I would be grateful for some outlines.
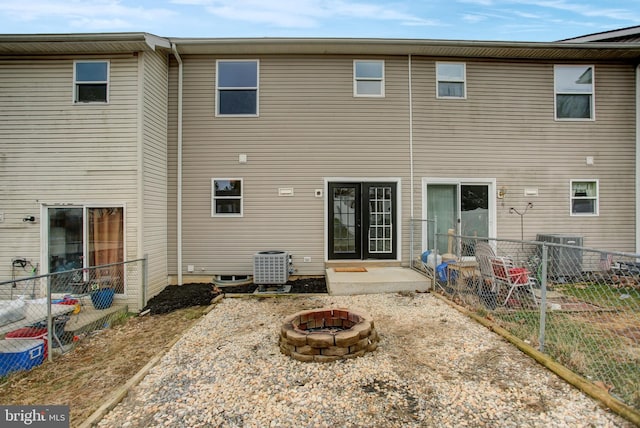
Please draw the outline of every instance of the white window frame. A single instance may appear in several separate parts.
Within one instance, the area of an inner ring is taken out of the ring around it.
[[[353,97],[383,98],[385,97],[385,60],[370,60],[360,59],[353,61]],[[359,77],[357,74],[357,63],[377,63],[381,64],[381,77]],[[380,82],[380,94],[362,94],[358,93],[358,82],[362,81]]]
[[[592,64],[578,64],[574,65],[560,64],[556,64],[554,67],[554,119],[557,121],[595,121],[596,116],[595,107],[595,66]],[[588,92],[576,92],[558,91],[557,86],[558,82],[557,75],[557,70],[564,68],[585,68],[583,69],[591,68],[592,76],[591,90]],[[558,105],[557,101],[558,95],[590,95],[590,113],[591,117],[587,118],[558,118]]]
[[[599,199],[600,195],[599,184],[599,179],[571,179],[569,185],[569,210],[570,216],[582,217],[589,216],[599,216]],[[595,200],[594,212],[586,213],[573,213],[573,200]],[[595,183],[595,196],[574,196],[574,183]]]
[[[243,217],[244,201],[244,182],[242,178],[224,178],[216,177],[211,179],[211,217]],[[215,181],[240,181],[240,196],[215,196]],[[216,201],[219,200],[231,200],[231,199],[240,201],[240,213],[216,213]]]
[[[216,61],[216,80],[215,113],[215,117],[259,117],[259,106],[260,92],[259,88],[260,84],[260,60],[256,59],[220,59]],[[256,86],[230,87],[220,87],[219,84],[220,79],[219,78],[220,63],[226,63],[229,62],[252,62],[256,63]],[[227,90],[255,90],[256,94],[256,114],[230,114],[220,113],[220,92]]]
[[[73,65],[73,80],[72,103],[76,105],[97,105],[95,104],[103,105],[109,103],[110,83],[110,60],[74,60]],[[85,81],[77,82],[77,63],[106,63],[107,69],[106,71],[107,77],[105,81]],[[106,84],[106,97],[105,101],[79,101],[77,87],[84,84]]]
[[[444,99],[457,100],[467,99],[466,64],[465,62],[451,62],[447,61],[445,62],[436,62],[436,83],[435,88],[436,94],[436,98],[440,99]],[[439,92],[439,83],[442,82],[463,83],[463,96],[460,97],[456,96],[441,96]],[[463,75],[461,79],[449,78],[444,78],[444,75],[441,79],[439,65],[458,65],[462,66],[462,73]]]

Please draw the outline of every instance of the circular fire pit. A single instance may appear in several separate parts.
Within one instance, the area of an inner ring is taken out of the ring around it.
[[[373,318],[367,314],[346,309],[321,308],[299,312],[286,318],[281,327],[279,342],[281,352],[298,360],[306,362],[312,361],[325,362],[358,357],[377,348],[379,338],[374,326]]]

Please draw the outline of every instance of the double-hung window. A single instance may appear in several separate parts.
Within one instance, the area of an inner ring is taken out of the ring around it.
[[[354,60],[353,66],[354,74],[354,97],[385,97],[384,78],[384,61],[380,60]]]
[[[243,184],[242,179],[212,178],[212,200],[211,217],[241,217],[243,214]]]
[[[466,67],[465,63],[447,62],[436,62],[437,88],[437,98],[456,99],[466,99]]]
[[[594,120],[594,67],[590,65],[555,65],[554,70],[555,92],[555,117],[559,120]]]
[[[599,193],[599,184],[598,180],[571,180],[570,182],[571,196],[570,194],[571,212],[571,216],[597,216],[599,213],[599,205],[598,201]]]
[[[109,61],[74,61],[74,93],[73,95],[74,103],[108,103]]]
[[[216,87],[217,91],[216,104],[216,116],[258,116],[259,64],[259,60],[218,60],[216,63]]]

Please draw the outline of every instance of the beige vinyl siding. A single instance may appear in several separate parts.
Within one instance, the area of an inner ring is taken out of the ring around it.
[[[188,264],[194,265],[198,274],[251,274],[253,253],[261,250],[280,249],[292,252],[298,275],[324,273],[324,198],[316,198],[313,190],[324,188],[324,177],[400,177],[405,187],[401,191],[404,206],[408,206],[409,159],[408,142],[407,59],[385,58],[386,98],[353,98],[353,57],[308,57],[288,56],[246,57],[260,60],[260,116],[256,118],[214,118],[215,74],[215,57],[184,57],[184,105],[183,272]],[[244,216],[240,218],[211,218],[211,178],[242,178],[244,182]],[[278,197],[279,187],[294,188],[294,197]],[[238,154],[247,154],[247,164],[238,164]],[[312,257],[312,263],[302,263],[305,256]]]
[[[366,57],[385,60],[385,98],[353,98],[353,56],[245,56],[241,59],[260,59],[260,116],[256,118],[215,118],[215,60],[231,57],[184,56],[183,262],[182,271],[192,264],[197,274],[251,274],[253,253],[260,250],[281,249],[293,253],[297,274],[321,274],[324,270],[326,197],[314,198],[314,190],[323,188],[327,177],[352,179],[400,179],[402,247],[398,250],[404,265],[408,265],[410,234],[410,192],[408,78],[407,57]],[[413,57],[413,127],[415,217],[423,217],[421,181],[424,177],[495,180],[497,188],[506,187],[506,198],[496,201],[497,236],[520,239],[520,217],[509,213],[509,207],[522,208],[530,201],[535,205],[525,219],[525,239],[535,239],[536,233],[567,233],[583,235],[587,246],[629,251],[634,249],[635,100],[633,66],[587,62],[595,66],[595,122],[555,121],[554,114],[553,62],[466,61],[467,100],[436,99],[435,63],[443,58]],[[244,216],[240,218],[211,218],[211,178],[243,178]],[[177,272],[175,233],[176,187],[177,65],[174,61],[171,73],[169,237],[171,274]],[[569,181],[573,179],[598,179],[600,184],[600,215],[596,217],[572,217],[569,213]],[[279,187],[294,188],[294,197],[277,197]],[[540,196],[525,198],[524,188],[537,188]],[[585,157],[593,156],[596,164],[587,167]],[[239,154],[247,154],[247,164],[238,163]],[[312,263],[302,263],[304,256],[312,257]]]
[[[143,253],[148,255],[148,282],[147,299],[159,293],[167,284],[167,145],[168,67],[166,54],[150,52],[141,54],[144,62],[144,78],[142,98],[143,114],[142,120],[143,134],[143,211],[142,217],[143,231],[142,241],[143,245]]]
[[[435,61],[427,58],[414,58],[414,121],[415,173],[417,177],[468,177],[496,178],[498,188],[507,187],[507,196],[497,203],[498,237],[520,239],[520,216],[508,213],[511,206],[522,210],[528,201],[534,204],[525,219],[525,239],[535,239],[536,233],[568,233],[584,236],[585,246],[630,251],[634,250],[634,185],[635,163],[634,79],[633,66],[595,64],[595,122],[554,121],[553,63],[516,63],[467,61],[467,100],[436,100],[435,91]],[[600,179],[600,215],[596,217],[570,217],[569,212],[569,179]],[[538,188],[539,196],[526,198],[523,194],[525,188]],[[586,156],[594,156],[594,166],[586,166]]]
[[[0,61],[0,157],[0,212],[5,212],[5,220],[0,226],[2,241],[11,243],[0,248],[0,279],[10,279],[11,258],[17,256],[26,257],[34,263],[46,264],[40,257],[41,245],[46,246],[45,242],[40,243],[40,204],[77,204],[88,203],[121,204],[125,205],[127,226],[135,225],[137,212],[136,187],[137,165],[137,58],[121,56],[110,61],[109,105],[76,105],[72,104],[73,82],[73,58],[54,58],[46,57],[29,60],[5,60]],[[134,258],[136,254],[137,231],[135,227],[127,227],[126,237],[127,259]],[[22,223],[24,215],[35,215],[38,220],[36,224]]]

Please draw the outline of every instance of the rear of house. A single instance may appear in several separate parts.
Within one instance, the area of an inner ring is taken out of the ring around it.
[[[343,263],[409,266],[411,255],[425,249],[446,250],[446,240],[433,238],[451,228],[462,235],[533,239],[539,234],[559,233],[581,235],[586,246],[626,251],[638,250],[637,152],[638,148],[638,44],[627,34],[552,43],[342,39],[166,39],[143,33],[0,37],[0,175],[1,179],[0,236],[9,244],[0,249],[0,277],[10,279],[15,259],[29,260],[43,272],[149,257],[149,289],[126,283],[117,296],[136,309],[167,284],[206,280],[218,275],[252,275],[254,253],[267,250],[289,251],[297,275],[323,275],[327,266]],[[114,251],[101,260],[94,250],[96,242]],[[516,214],[532,204],[523,218]]]
[[[0,43],[0,155],[0,179],[2,183],[0,235],[4,244],[0,250],[0,278],[4,280],[32,274],[14,260],[23,260],[38,268],[39,274],[139,259],[148,254],[148,290],[142,290],[142,272],[127,276],[119,283],[116,298],[129,304],[130,310],[141,307],[145,294],[154,295],[166,285],[166,223],[167,175],[166,171],[167,61],[168,43],[157,37],[140,33],[116,35],[35,36],[2,36]]]
[[[434,232],[445,233],[449,228],[468,236],[521,237],[521,217],[515,214],[531,203],[523,233],[524,239],[534,240],[538,234],[559,233],[581,235],[586,246],[627,251],[636,251],[637,45],[557,43],[540,44],[357,40],[248,40],[174,39],[179,57],[170,64],[170,188],[181,189],[169,195],[170,227],[169,272],[186,276],[250,275],[254,253],[264,250],[283,250],[292,254],[297,275],[322,275],[326,266],[342,262],[409,265],[411,250],[435,248],[446,251],[446,240],[433,241]],[[180,155],[182,172],[174,168]],[[177,129],[180,109],[182,133]]]

